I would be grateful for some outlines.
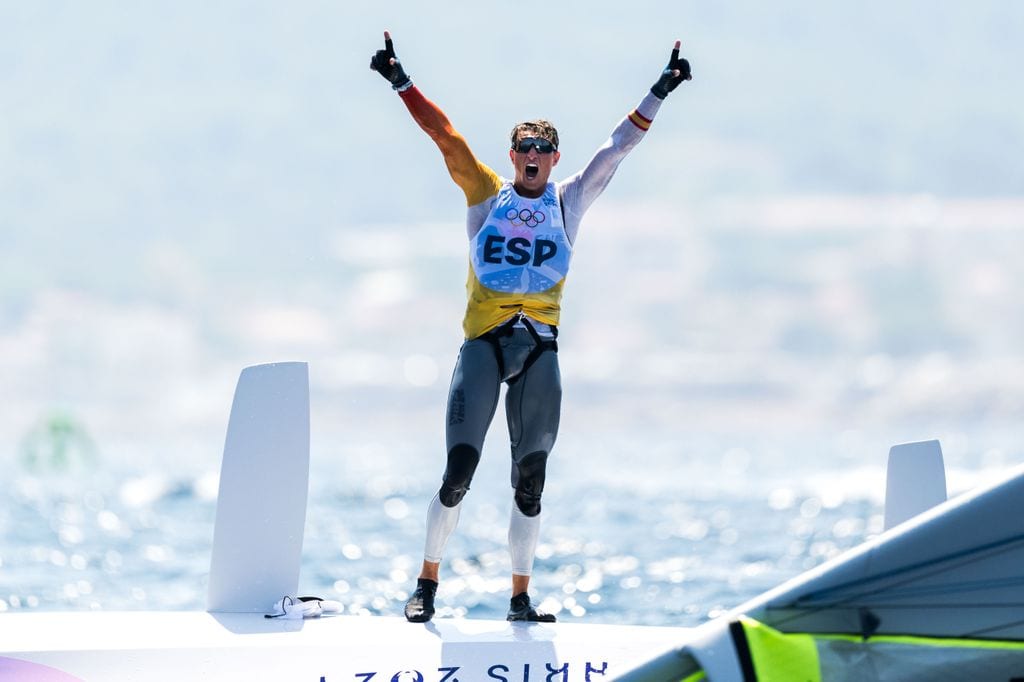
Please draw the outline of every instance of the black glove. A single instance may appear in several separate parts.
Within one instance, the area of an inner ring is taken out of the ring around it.
[[[651,91],[658,99],[663,99],[683,81],[692,79],[689,61],[679,57],[680,42],[676,41],[668,64],[663,71],[658,81],[652,86]]]
[[[385,49],[376,51],[370,61],[370,68],[376,71],[392,84],[394,90],[405,90],[411,83],[411,79],[404,71],[400,62],[395,55],[393,44],[389,32],[385,31]]]

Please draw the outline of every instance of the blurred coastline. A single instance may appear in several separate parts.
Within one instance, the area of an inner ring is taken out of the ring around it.
[[[1017,350],[1024,328],[1018,297],[1024,275],[1015,258],[1024,251],[1024,201],[944,200],[917,196],[872,198],[826,197],[781,198],[678,212],[669,207],[598,203],[578,241],[574,270],[567,285],[561,339],[567,414],[583,429],[736,432],[868,431],[914,439],[913,429],[1013,428],[1024,408],[1024,360]],[[340,229],[306,270],[274,287],[258,277],[243,281],[232,273],[181,279],[183,287],[157,299],[53,286],[41,287],[4,311],[0,347],[8,406],[0,417],[0,449],[9,456],[52,410],[73,414],[103,450],[147,463],[215,461],[237,372],[250,363],[296,359],[311,362],[315,443],[328,452],[345,442],[403,437],[440,444],[445,391],[460,339],[465,257],[461,225],[434,223]],[[146,261],[173,261],[174,250],[156,246]]]

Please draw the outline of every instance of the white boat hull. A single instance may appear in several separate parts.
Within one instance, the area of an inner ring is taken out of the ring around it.
[[[422,626],[394,617],[336,616],[302,620],[267,619],[258,614],[187,612],[75,612],[71,613],[10,613],[0,616],[0,679],[52,682],[216,680],[220,682],[278,680],[293,682],[555,682],[610,680],[618,674],[686,639],[686,629],[565,623],[528,624],[460,619],[440,619]]]

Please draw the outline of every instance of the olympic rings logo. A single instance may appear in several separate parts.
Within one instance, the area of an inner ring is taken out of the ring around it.
[[[534,228],[546,221],[546,215],[541,211],[535,211],[525,208],[517,210],[515,207],[508,209],[505,214],[505,218],[514,226],[526,225],[527,227]]]

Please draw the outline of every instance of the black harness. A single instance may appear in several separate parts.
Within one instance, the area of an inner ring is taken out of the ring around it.
[[[558,334],[557,326],[550,325],[554,338],[548,339],[541,336],[529,318],[521,310],[507,321],[478,337],[490,343],[495,352],[500,377],[505,378],[505,368],[500,339],[512,336],[516,325],[520,320],[530,334],[534,341],[534,346],[523,363],[523,369],[517,376],[508,380],[509,383],[513,383],[528,370],[545,351],[550,350],[557,352],[558,348],[556,339]]]

